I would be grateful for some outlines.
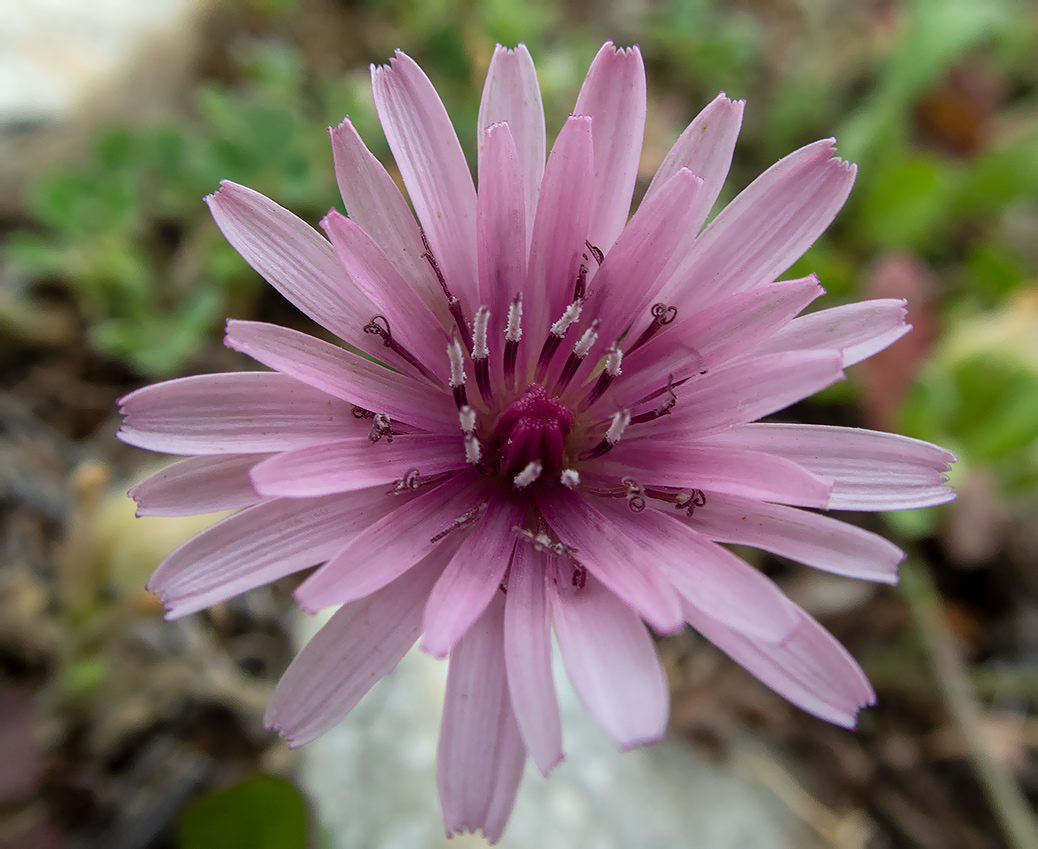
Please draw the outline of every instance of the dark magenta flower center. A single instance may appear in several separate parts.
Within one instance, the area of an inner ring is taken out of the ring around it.
[[[498,447],[501,470],[515,476],[533,462],[541,462],[546,474],[555,475],[564,467],[566,458],[565,443],[575,421],[575,413],[555,396],[549,396],[541,384],[531,384],[524,393],[511,402],[501,414],[494,430],[493,444]]]

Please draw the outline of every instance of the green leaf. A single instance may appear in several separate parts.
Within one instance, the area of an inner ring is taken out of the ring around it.
[[[206,796],[193,803],[184,814],[180,832],[180,849],[297,849],[307,849],[307,820],[304,800],[296,787],[286,780],[268,775],[257,775],[233,787]]]

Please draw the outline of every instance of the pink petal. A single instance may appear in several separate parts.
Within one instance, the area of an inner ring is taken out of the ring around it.
[[[369,596],[340,608],[294,659],[280,680],[270,699],[265,715],[266,726],[279,732],[293,748],[303,745],[322,735],[340,721],[378,681],[394,669],[419,636],[422,608],[433,583],[444,567],[448,553],[438,550],[426,558],[418,568]]]
[[[259,322],[228,320],[225,344],[262,363],[309,385],[375,413],[384,413],[393,419],[427,430],[456,432],[458,427],[457,411],[453,399],[445,392],[379,365],[336,346],[305,334],[275,325]]]
[[[530,251],[527,282],[524,291],[524,327],[528,333],[541,334],[573,300],[577,271],[582,261],[595,186],[591,118],[571,115],[564,125],[552,149],[541,186]],[[524,340],[528,360],[532,362],[539,352],[543,339],[528,335]]]
[[[128,493],[137,503],[137,516],[182,516],[204,514],[246,507],[259,503],[262,499],[253,488],[248,471],[257,463],[265,459],[265,455],[250,454],[194,457],[174,463],[136,484]]]
[[[351,602],[364,597],[390,583],[443,543],[441,533],[450,530],[461,516],[475,516],[485,492],[486,484],[473,473],[463,473],[413,499],[402,498],[397,509],[387,512],[371,523],[333,558],[303,582],[294,593],[297,602],[309,613],[329,606]],[[467,524],[449,535],[465,534]]]
[[[528,213],[532,227],[533,209],[525,210],[520,160],[508,124],[494,124],[487,128],[479,162],[478,227],[478,256],[480,303],[490,309],[488,336],[491,362],[499,381],[503,372],[499,369],[509,306],[515,295],[524,289],[527,271],[526,218]]]
[[[430,80],[410,57],[398,50],[388,65],[371,67],[375,105],[385,134],[419,220],[429,241],[434,255],[454,295],[471,311],[477,296],[476,240],[476,194],[470,170],[447,112]]]
[[[677,140],[662,162],[647,190],[643,202],[652,196],[681,168],[686,168],[705,182],[696,200],[699,211],[693,218],[694,229],[690,234],[693,238],[703,224],[720,193],[729,170],[744,111],[745,101],[733,101],[721,93],[699,113]]]
[[[525,201],[525,255],[529,252],[539,191],[545,167],[546,149],[545,125],[541,94],[533,61],[525,45],[520,44],[512,50],[497,45],[490,63],[480,105],[477,126],[477,141],[480,159],[479,168],[483,169],[483,161],[486,129],[497,123],[507,123],[517,151]],[[483,190],[483,177],[480,175],[480,194]]]
[[[148,582],[148,589],[160,595],[169,619],[179,618],[324,561],[346,546],[356,533],[392,508],[399,508],[400,502],[384,496],[381,490],[366,491],[306,500],[276,500],[257,505],[219,522],[179,547],[163,560]]]
[[[791,610],[799,619],[799,626],[781,643],[769,643],[755,640],[720,624],[690,604],[684,609],[690,625],[761,681],[798,707],[824,720],[849,728],[855,727],[857,710],[875,703],[875,694],[861,668],[841,644],[804,611],[791,602],[787,602]]]
[[[280,451],[331,440],[360,429],[352,413],[353,405],[282,374],[253,372],[191,376],[151,385],[135,391],[120,399],[120,411],[125,417],[117,438],[130,445],[170,454],[241,454]]]
[[[508,697],[503,640],[504,598],[498,593],[488,608],[451,653],[438,752],[437,782],[448,836],[481,830],[490,844],[500,839],[515,800],[525,761],[525,752]]]
[[[451,319],[444,296],[428,262],[423,256],[425,249],[421,239],[421,232],[410,208],[391,176],[365,145],[347,117],[338,127],[330,130],[337,182],[349,217],[363,228],[381,248],[399,273],[421,299],[439,317],[441,325],[450,326]]]
[[[897,547],[879,535],[830,517],[791,507],[732,496],[710,494],[704,505],[695,509],[694,515],[687,520],[690,526],[719,542],[753,546],[835,574],[891,584],[897,583],[897,567],[906,555]]]
[[[721,211],[702,233],[660,296],[662,301],[676,304],[681,312],[691,312],[713,301],[752,287],[771,282],[798,259],[828,226],[844,203],[854,181],[856,167],[833,157],[834,143],[830,138],[799,149],[771,167]]]
[[[689,217],[703,182],[683,168],[650,200],[642,203],[609,252],[595,277],[584,310],[586,319],[597,318],[601,321],[599,330],[603,348],[617,339],[630,322],[632,316],[648,310],[661,282],[661,274],[689,227]]]
[[[726,625],[749,635],[774,642],[786,637],[797,622],[786,606],[786,597],[775,583],[745,561],[685,525],[674,516],[652,508],[634,514],[625,503],[615,500],[595,499],[602,512],[629,537],[637,540],[642,549],[642,557],[649,560],[666,575],[680,594]]]
[[[562,542],[574,550],[573,559],[597,577],[610,590],[639,613],[659,632],[668,633],[680,628],[680,605],[672,588],[655,567],[644,558],[638,542],[627,537],[609,519],[579,496],[571,492],[543,490],[537,493],[537,505],[544,519]]]
[[[664,384],[668,377],[675,383],[706,369],[713,368],[754,347],[783,327],[813,300],[824,293],[815,275],[773,284],[734,295],[674,323],[623,360],[624,386],[617,403],[632,404],[644,393],[643,386]]]
[[[555,571],[554,559],[526,545],[517,545],[509,567],[504,628],[506,669],[511,701],[526,749],[542,774],[547,776],[563,758],[561,718],[553,679],[551,637],[547,590],[548,570]]]
[[[418,472],[418,482],[444,473],[466,468],[463,444],[460,436],[445,436],[425,434],[401,434],[393,437],[391,442],[384,438],[373,444],[367,436],[344,439],[282,453],[260,463],[253,468],[251,478],[256,491],[264,496],[311,497],[356,490],[381,484],[387,486],[397,481],[406,487],[408,474],[413,471]]]
[[[493,597],[499,591],[516,543],[514,527],[522,523],[527,506],[507,493],[491,501],[433,589],[425,609],[421,649],[437,657],[445,657],[485,610]]]
[[[666,730],[669,710],[669,692],[666,677],[650,634],[635,612],[609,591],[592,575],[588,575],[583,589],[550,585],[554,626],[566,672],[579,698],[598,724],[625,750],[658,741]]]
[[[360,332],[364,323],[376,311],[370,301],[354,286],[326,239],[302,220],[258,192],[225,180],[218,191],[205,199],[215,220],[227,240],[256,271],[305,314],[341,338],[371,354],[377,350],[377,343]]]
[[[697,438],[772,414],[823,389],[843,378],[842,357],[838,351],[805,351],[765,355],[743,360],[692,378],[677,389],[678,402],[672,414],[637,426],[637,437],[654,436],[658,443],[663,435]]]
[[[906,302],[898,299],[886,299],[861,302],[819,311],[797,318],[754,350],[754,354],[810,349],[840,349],[843,354],[843,366],[849,367],[883,350],[911,330],[911,325],[905,324]]]
[[[646,82],[643,61],[638,47],[616,48],[612,42],[606,42],[595,57],[579,93],[573,114],[590,116],[593,122],[595,179],[591,218],[586,236],[593,244],[607,254],[627,222],[641,153],[647,104]]]
[[[624,440],[596,465],[596,472],[604,475],[631,476],[644,486],[664,486],[724,493],[803,506],[824,508],[828,505],[833,487],[831,481],[817,475],[792,460],[760,451],[714,445],[706,441],[681,441],[674,438],[665,440]]]
[[[791,425],[755,423],[710,438],[712,443],[726,448],[737,447],[765,451],[790,459],[815,473],[833,480],[834,486],[829,508],[844,510],[894,510],[936,505],[955,499],[952,489],[941,485],[947,480],[946,472],[956,459],[954,454],[933,444],[899,435],[865,429],[809,425]]]

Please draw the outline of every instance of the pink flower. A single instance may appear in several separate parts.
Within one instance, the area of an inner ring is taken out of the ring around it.
[[[596,721],[624,748],[657,741],[668,723],[668,686],[649,629],[671,634],[689,623],[774,690],[824,720],[850,727],[875,693],[848,652],[770,580],[718,543],[750,545],[835,573],[893,584],[903,553],[885,539],[816,510],[899,510],[944,503],[950,452],[903,436],[849,428],[755,422],[841,379],[844,370],[907,333],[903,301],[875,300],[796,316],[824,292],[814,277],[775,282],[829,225],[850,192],[856,168],[835,158],[832,139],[809,144],[772,166],[703,228],[729,167],[744,105],[720,94],[689,126],[666,157],[633,217],[628,219],[642,142],[647,93],[640,52],[604,45],[546,162],[543,112],[534,67],[526,47],[495,50],[478,115],[478,194],[447,113],[428,78],[405,53],[372,71],[375,104],[418,218],[347,120],[331,132],[336,174],[350,218],[330,211],[319,234],[273,201],[231,182],[207,199],[219,228],[248,263],[344,346],[261,322],[229,320],[225,342],[273,371],[196,376],[147,387],[122,398],[125,443],[189,457],[133,488],[142,515],[177,515],[243,508],[169,554],[149,582],[175,618],[317,564],[295,595],[307,611],[343,605],[285,672],[266,719],[296,746],[331,728],[415,643],[450,662],[439,750],[439,787],[448,834],[481,829],[491,842],[501,837],[527,756],[547,775],[564,755],[550,653],[553,630],[572,685]]]

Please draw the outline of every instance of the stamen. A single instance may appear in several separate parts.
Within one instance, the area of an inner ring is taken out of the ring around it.
[[[649,341],[659,330],[673,322],[677,315],[677,306],[655,303],[651,309],[653,320],[636,341],[628,348],[627,353],[629,354]]]
[[[536,481],[540,476],[543,470],[543,464],[538,460],[534,460],[527,465],[513,480],[513,485],[515,489],[521,489],[525,488]]]
[[[393,490],[389,494],[396,494],[410,490],[417,490],[422,484],[421,476],[417,468],[412,467],[407,470],[401,479],[395,481]]]
[[[455,519],[449,527],[430,538],[430,542],[435,543],[440,541],[454,531],[468,526],[474,523],[485,510],[489,502],[488,498]]]
[[[597,328],[600,324],[599,320],[595,319],[576,344],[565,365],[556,385],[556,391],[560,392],[566,388],[580,366],[598,339]]]
[[[551,554],[572,559],[577,549],[560,542],[554,542],[543,529],[535,533],[519,526],[513,526],[513,532],[530,543],[539,552]]]
[[[449,310],[454,318],[467,350],[471,352],[473,342],[472,337],[459,300],[450,291],[443,274],[436,260],[424,231],[420,230],[425,251],[423,256],[429,263],[436,277],[447,300]]]
[[[668,503],[672,503],[677,510],[686,510],[687,515],[690,519],[698,507],[706,506],[707,500],[706,495],[701,489],[693,489],[689,491],[677,490],[677,491],[649,488],[644,491],[648,497]]]
[[[580,406],[581,411],[586,410],[602,396],[621,371],[621,365],[623,353],[617,341],[606,350],[604,368],[597,381],[588,396]]]
[[[392,336],[388,319],[381,314],[377,314],[362,328],[365,333],[379,335],[383,340],[384,346],[392,350],[427,378],[432,381],[437,382],[436,376],[407,350],[400,345]]]
[[[393,434],[390,417],[384,413],[375,413],[373,416],[373,425],[369,434],[369,441],[373,444],[378,443],[384,436],[388,444],[393,441]]]
[[[471,407],[466,405],[459,408],[459,423],[464,434],[471,434],[475,432],[477,417],[475,410]]]
[[[512,381],[514,377],[518,347],[522,334],[522,300],[520,294],[516,294],[508,310],[507,323],[505,334],[506,342],[503,361],[506,380]]]
[[[669,375],[666,390],[668,394],[668,398],[663,404],[652,411],[640,414],[631,419],[631,424],[638,424],[652,421],[664,415],[669,414],[677,402],[677,397],[674,391],[672,379],[673,375]]]
[[[560,475],[560,484],[571,490],[575,490],[580,485],[580,477],[578,471],[571,469],[564,469]]]
[[[627,408],[614,414],[609,427],[603,440],[594,447],[591,451],[584,455],[583,459],[599,458],[613,448],[621,439],[624,431],[631,422],[631,414]]]
[[[585,244],[598,265],[602,264],[604,260],[604,252],[598,247],[590,243],[590,241],[586,239]]]
[[[459,422],[464,435],[464,444],[466,460],[470,465],[478,465],[481,459],[482,450],[480,442],[475,432],[477,416],[472,407],[465,405],[459,409]]]
[[[473,330],[474,336],[472,357],[477,385],[485,402],[489,405],[492,399],[492,388],[489,370],[489,351],[487,337],[490,309],[483,305],[476,313]]]
[[[621,481],[626,488],[626,497],[629,507],[632,512],[639,513],[643,512],[646,508],[645,489],[637,481],[630,477],[624,477]]]
[[[455,401],[459,410],[468,404],[465,387],[466,377],[464,366],[465,353],[456,335],[452,333],[451,339],[448,345],[447,351],[450,363],[450,372],[449,384],[453,391]]]
[[[544,343],[539,357],[536,374],[536,379],[539,383],[543,378],[552,359],[569,327],[579,320],[582,309],[582,302],[578,300],[568,305],[561,317],[551,325],[549,334]]]

